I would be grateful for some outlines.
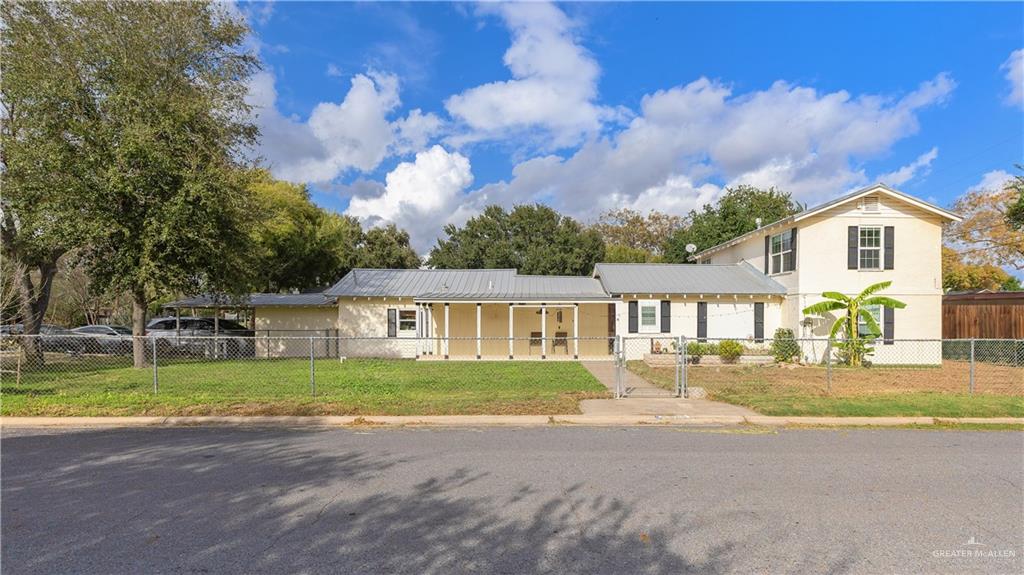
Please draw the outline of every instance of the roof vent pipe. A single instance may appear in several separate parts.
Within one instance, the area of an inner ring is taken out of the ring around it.
[[[488,285],[488,290],[491,291],[493,290],[493,281],[491,280],[489,280]]]
[[[760,229],[762,226],[762,218],[758,217],[756,218],[755,219],[755,224],[757,229]]]

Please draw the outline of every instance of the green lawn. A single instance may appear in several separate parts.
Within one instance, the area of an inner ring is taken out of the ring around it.
[[[1019,395],[1019,385],[999,387],[1016,393],[980,393],[973,395],[944,390],[951,388],[943,383],[939,369],[893,369],[865,371],[863,377],[848,369],[836,375],[836,380],[843,382],[832,395],[824,389],[823,368],[815,367],[788,369],[768,366],[762,367],[737,366],[724,368],[688,367],[689,386],[703,388],[709,399],[745,406],[765,415],[794,416],[921,416],[944,417],[1024,417],[1024,396]],[[674,389],[674,369],[651,368],[642,361],[629,361],[627,368],[659,387]],[[896,381],[900,388],[887,390],[883,383]]]
[[[746,385],[739,384],[709,391],[709,399],[745,406],[765,415],[810,416],[918,416],[941,417],[1024,417],[1024,398],[1017,396],[954,394],[935,392],[917,392],[876,394],[856,396],[832,396],[810,393],[797,389],[777,389],[755,384]]]
[[[88,368],[73,362],[49,365],[44,372],[25,372],[20,385],[15,385],[12,377],[4,374],[0,411],[4,415],[38,416],[99,415],[316,415],[561,414],[579,413],[578,400],[610,396],[605,387],[576,362],[442,362],[403,360],[322,359],[315,362],[316,398],[311,395],[309,360],[298,359],[201,362],[181,362],[159,367],[159,391],[154,395],[152,370],[125,367],[122,360],[111,359],[91,362]]]

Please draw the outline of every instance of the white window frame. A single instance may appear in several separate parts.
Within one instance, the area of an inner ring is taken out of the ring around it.
[[[795,258],[790,269],[785,269],[786,254],[788,254],[792,257],[793,248],[792,243],[792,233],[790,229],[777,234],[771,235],[769,241],[770,275],[774,275],[791,272],[795,270],[796,265]],[[789,249],[783,249],[787,240],[789,243]],[[776,238],[780,239],[776,250]],[[778,266],[776,266],[776,257],[778,257]]]
[[[415,337],[417,333],[418,321],[418,315],[419,315],[415,309],[407,309],[397,308],[396,327],[396,334],[400,337]],[[403,321],[407,322],[412,321],[412,329],[403,329],[402,326]],[[412,314],[412,318],[403,320],[402,315],[405,314]]]
[[[875,319],[880,328],[882,327],[882,305],[865,305],[859,309],[867,310]],[[860,338],[861,337],[873,336],[868,327],[866,322],[858,313],[857,322],[857,332]],[[877,337],[881,337],[880,333]]]
[[[881,270],[882,266],[883,226],[858,226],[858,269],[869,271]],[[877,245],[871,246],[865,246],[864,230],[874,230],[877,234]],[[876,265],[872,266],[865,265],[864,260],[864,255],[870,252],[874,252],[875,256]]]
[[[638,333],[660,333],[660,300],[638,300]],[[649,307],[654,309],[654,321],[652,325],[648,326],[644,324],[644,309]]]

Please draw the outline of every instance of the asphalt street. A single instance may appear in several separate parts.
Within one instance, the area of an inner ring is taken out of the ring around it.
[[[159,428],[61,431],[5,430],[1,443],[2,573],[674,573],[1021,573],[1024,540],[1024,433],[903,430],[783,430],[551,427],[514,429],[343,429]]]

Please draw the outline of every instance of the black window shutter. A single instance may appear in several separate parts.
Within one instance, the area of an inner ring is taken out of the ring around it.
[[[764,274],[769,276],[770,270],[770,236],[765,235],[764,258]]]
[[[792,251],[790,255],[791,260],[789,265],[787,271],[791,271],[795,270],[796,266],[797,256],[797,228],[793,227],[790,232],[791,238],[791,249]]]
[[[893,344],[894,332],[894,308],[883,306],[882,310],[883,314],[883,344],[888,345]]]
[[[628,304],[628,333],[638,333],[638,324],[639,320],[638,315],[638,301],[630,301]]]
[[[697,337],[702,340],[707,337],[707,302],[698,302],[697,307]]]
[[[889,270],[894,269],[894,226],[884,226],[884,269]]]
[[[397,309],[387,309],[387,337],[397,337]]]
[[[755,342],[760,343],[764,341],[764,302],[756,302],[754,305],[754,334]]]
[[[848,226],[848,269],[858,269],[858,251],[859,243],[858,226]]]
[[[660,309],[661,315],[661,333],[671,333],[671,302],[668,300],[662,300]]]

